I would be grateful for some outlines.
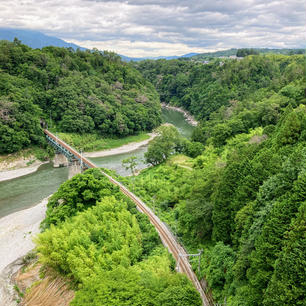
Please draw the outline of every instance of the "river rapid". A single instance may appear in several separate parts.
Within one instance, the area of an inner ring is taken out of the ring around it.
[[[21,210],[34,206],[39,203],[45,198],[56,191],[61,184],[68,179],[68,168],[53,168],[52,163],[42,165],[36,172],[27,175],[7,181],[0,182],[0,218]],[[123,160],[131,156],[136,156],[139,163],[138,168],[139,170],[147,167],[144,161],[144,154],[147,150],[147,146],[144,146],[133,151],[126,153],[110,156],[94,158],[89,159],[97,165],[97,166],[107,168],[115,171],[119,174],[125,176],[131,173],[122,167],[122,160]],[[176,126],[182,136],[190,138],[194,127],[189,124],[185,119],[182,113],[174,110],[162,108],[162,118],[164,122],[170,123]]]

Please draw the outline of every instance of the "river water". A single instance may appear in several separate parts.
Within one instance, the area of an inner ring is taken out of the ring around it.
[[[62,183],[67,180],[68,174],[68,168],[53,168],[52,163],[42,165],[36,172],[28,175],[0,183],[0,218],[15,212],[29,207],[34,206],[47,196],[55,192]],[[131,152],[117,155],[98,158],[89,158],[98,166],[114,170],[122,176],[131,174],[122,167],[122,160],[132,156],[136,156],[138,160],[138,170],[147,167],[143,160],[147,147],[145,146]],[[191,135],[194,128],[184,118],[183,114],[174,110],[166,109],[162,109],[162,115],[163,121],[175,125],[181,134],[185,137],[189,138]]]

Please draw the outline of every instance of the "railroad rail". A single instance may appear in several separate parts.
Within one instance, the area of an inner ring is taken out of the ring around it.
[[[192,269],[187,257],[187,254],[183,247],[178,243],[172,233],[165,225],[153,212],[145,203],[134,194],[128,190],[125,186],[113,178],[102,170],[100,170],[103,175],[108,178],[111,182],[119,187],[122,193],[132,200],[143,213],[147,215],[150,221],[155,228],[158,232],[160,237],[164,244],[172,254],[179,266],[179,270],[186,275],[191,280],[198,292],[199,292],[204,306],[210,306],[211,304],[208,299],[200,284],[200,283]],[[70,146],[53,134],[47,130],[44,130],[44,132],[49,141],[54,146],[61,149],[61,151],[66,152],[66,156],[73,157],[78,160],[82,163],[88,168],[98,168],[96,165],[83,156]]]

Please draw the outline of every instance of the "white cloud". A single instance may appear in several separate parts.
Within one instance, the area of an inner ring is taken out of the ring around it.
[[[95,48],[102,50],[114,51],[120,54],[132,57],[151,57],[175,55],[182,55],[191,52],[206,52],[217,49],[209,49],[194,47],[188,47],[187,45],[178,43],[153,42],[149,42],[141,41],[133,42],[126,40],[91,41],[92,40],[82,41],[65,39],[65,40],[76,44],[81,45],[90,49]]]
[[[305,47],[305,36],[306,18],[305,14],[306,4],[305,0],[293,0],[287,1],[273,0],[269,1],[265,0],[201,0],[132,0],[126,1],[114,0],[110,1],[72,0],[11,0],[0,2],[0,27],[23,28],[37,30],[78,44],[85,47],[95,47],[112,50],[119,53],[131,56],[150,56],[182,54],[190,52],[201,52],[223,48],[238,47]]]

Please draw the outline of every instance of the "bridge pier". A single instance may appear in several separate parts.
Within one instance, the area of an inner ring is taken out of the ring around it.
[[[54,167],[68,166],[68,175],[69,179],[75,175],[84,171],[89,168],[96,168],[96,166],[90,161],[84,157],[78,152],[56,136],[47,130],[45,128],[44,132],[49,143],[55,148],[56,152],[55,156],[53,161]]]
[[[75,160],[71,162],[70,162],[68,166],[68,179],[70,179],[77,174],[81,173],[82,171],[81,166],[79,161]]]
[[[55,156],[53,160],[53,167],[57,168],[60,167],[64,167],[68,166],[68,160],[65,155],[59,152],[56,152]]]

